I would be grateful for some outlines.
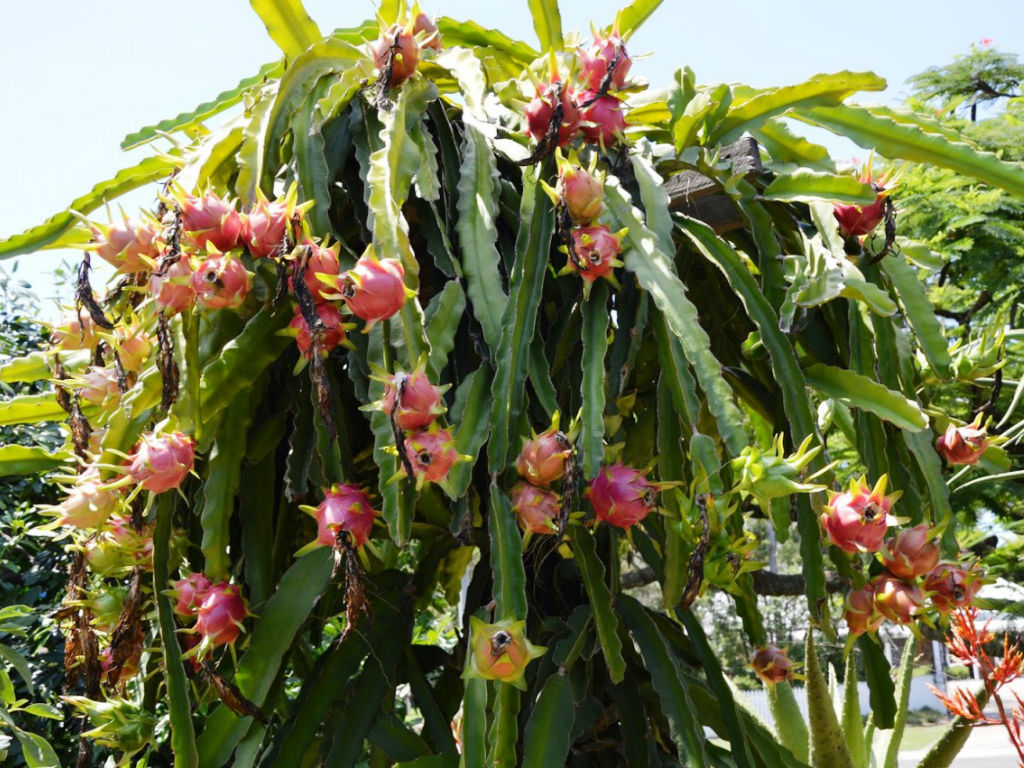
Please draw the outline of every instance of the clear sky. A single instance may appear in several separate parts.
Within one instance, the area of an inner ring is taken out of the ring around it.
[[[17,233],[45,219],[97,183],[148,154],[146,150],[127,155],[117,148],[125,133],[192,108],[280,55],[246,0],[175,0],[170,4],[131,0],[7,0],[0,7],[0,164],[6,175],[0,189],[0,238]],[[794,84],[817,73],[846,69],[875,71],[890,81],[887,93],[864,95],[864,100],[898,103],[907,93],[905,78],[932,65],[943,65],[985,37],[999,50],[1024,54],[1024,28],[1020,0],[845,2],[805,2],[798,0],[720,0],[712,4],[666,0],[629,44],[632,55],[651,53],[633,67],[654,86],[667,86],[676,67],[690,65],[700,82],[742,82],[757,86]],[[526,0],[420,0],[428,13],[473,20],[536,44]],[[368,0],[305,0],[306,8],[325,33],[338,26],[350,26],[373,14],[376,5]],[[609,24],[622,0],[561,0],[563,29],[585,31],[591,22]],[[60,257],[38,255],[23,258],[18,270],[45,300],[57,294],[48,271]],[[143,205],[154,199],[155,188],[136,198]]]

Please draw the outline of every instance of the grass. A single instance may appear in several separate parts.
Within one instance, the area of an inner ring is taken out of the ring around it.
[[[927,726],[908,726],[905,730],[901,744],[900,751],[915,751],[928,748],[936,742],[942,735],[946,729],[947,725],[929,725]]]

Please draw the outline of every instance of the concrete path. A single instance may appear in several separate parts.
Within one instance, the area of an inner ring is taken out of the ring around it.
[[[1000,726],[982,726],[976,727],[962,750],[952,764],[951,768],[1018,768],[1022,765],[1004,727]],[[899,752],[899,768],[912,768],[928,753],[928,748],[909,752]]]

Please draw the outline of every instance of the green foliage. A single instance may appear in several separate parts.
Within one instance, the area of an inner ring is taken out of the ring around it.
[[[881,269],[839,237],[831,202],[870,203],[875,192],[784,127],[790,116],[826,126],[887,153],[951,168],[1013,191],[1024,189],[1024,173],[920,118],[845,104],[852,92],[883,85],[874,74],[838,73],[780,89],[701,88],[686,70],[665,102],[618,94],[644,118],[608,147],[575,140],[574,155],[602,169],[602,224],[618,235],[622,266],[591,285],[596,260],[574,250],[574,230],[553,190],[564,156],[551,161],[524,132],[523,110],[553,65],[572,75],[555,2],[529,2],[544,54],[472,23],[441,19],[442,53],[423,48],[417,73],[390,89],[363,45],[379,32],[374,22],[322,36],[296,0],[252,2],[287,62],[171,123],[194,141],[185,151],[124,173],[83,199],[86,208],[175,166],[177,184],[240,199],[251,226],[263,199],[300,198],[271,256],[257,258],[255,238],[234,251],[252,287],[237,307],[160,313],[140,276],[132,290],[108,291],[97,310],[124,323],[131,318],[156,341],[139,370],[122,371],[117,403],[87,408],[83,416],[101,433],[97,470],[112,487],[133,487],[118,525],[58,533],[93,556],[72,569],[72,593],[108,595],[131,585],[114,629],[98,631],[91,605],[71,604],[66,629],[85,677],[69,701],[89,717],[97,751],[174,765],[573,765],[804,766],[798,727],[787,733],[792,752],[738,704],[726,677],[743,666],[740,651],[767,638],[753,574],[764,566],[752,554],[767,525],[798,550],[808,614],[825,636],[832,636],[825,558],[853,585],[869,578],[870,558],[824,547],[820,518],[825,489],[852,475],[889,476],[912,516],[947,523],[949,501],[933,429],[957,417],[942,406],[962,390],[939,376],[990,377],[999,364],[999,348],[975,346],[951,352],[909,265]],[[526,439],[547,429],[557,414],[565,434],[548,436],[568,455],[547,528],[523,535],[517,459]],[[212,647],[205,601],[199,622],[174,613],[171,583],[197,571],[240,586],[250,605],[230,648]],[[122,466],[143,433],[186,431],[197,447],[193,471],[164,492]],[[817,654],[805,658],[814,707],[811,760],[818,766],[850,763],[843,728],[834,716]],[[157,271],[191,257],[196,287],[213,291],[229,282],[178,227],[190,202],[167,200]],[[448,443],[433,449],[384,410],[411,385],[413,370],[445,388],[428,436]],[[888,663],[866,638],[861,644],[877,721],[887,728],[899,717]],[[64,408],[38,392],[0,404],[0,423],[17,430],[63,418]],[[357,294],[384,259],[402,277],[397,306],[379,315],[357,309]],[[729,602],[745,633],[726,654],[716,649],[699,617],[720,600]],[[0,245],[9,255],[82,233],[67,212]],[[732,218],[701,215],[671,190],[684,173],[704,177]],[[745,130],[764,140],[763,171],[737,173],[724,158],[727,141]],[[368,493],[382,521],[365,533],[351,519],[370,513],[363,502],[326,522],[320,500],[343,498],[343,482]],[[149,543],[103,569],[100,549],[115,532]],[[201,119],[240,97],[248,110],[221,131],[199,131]],[[49,377],[38,355],[4,367],[9,381]],[[619,18],[626,36],[657,4],[637,0]],[[663,594],[627,595],[626,578],[649,573]],[[61,455],[87,455],[80,419]],[[339,267],[306,266],[329,241]],[[93,365],[114,365],[110,340],[92,352]],[[300,323],[312,323],[308,354],[293,343]],[[99,650],[109,654],[117,683],[97,673]],[[360,319],[341,330],[328,314],[341,307]],[[384,26],[397,19],[402,3],[383,5]],[[456,463],[444,478],[427,474],[443,459]],[[600,490],[626,476],[636,492]],[[547,652],[526,664],[526,639]],[[346,346],[327,346],[328,331],[348,336]],[[945,547],[955,554],[957,530],[949,528]],[[462,724],[457,758],[451,720]],[[208,641],[189,651],[196,632]]]

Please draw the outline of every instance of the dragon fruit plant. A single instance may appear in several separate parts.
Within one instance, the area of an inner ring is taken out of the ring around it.
[[[298,0],[253,2],[283,57],[200,108],[135,134],[133,144],[171,136],[177,149],[157,152],[75,200],[75,209],[0,242],[0,257],[71,243],[84,246],[75,304],[55,327],[48,352],[0,365],[2,379],[52,381],[54,392],[0,402],[2,423],[62,422],[66,441],[57,453],[0,447],[4,475],[61,465],[67,494],[39,534],[74,554],[65,603],[54,619],[64,636],[69,702],[83,718],[81,752],[111,764],[240,765],[846,765],[821,721],[772,731],[738,705],[698,615],[718,592],[729,594],[781,712],[791,678],[823,679],[812,654],[797,668],[766,632],[757,597],[774,576],[753,555],[765,527],[799,542],[800,570],[784,581],[805,598],[808,624],[863,657],[880,730],[898,723],[898,708],[876,632],[886,623],[941,625],[976,596],[984,574],[961,555],[946,473],[1006,470],[1007,454],[961,404],[978,401],[999,355],[953,357],[908,258],[912,243],[886,248],[901,190],[889,181],[846,174],[791,129],[806,120],[897,156],[913,133],[913,160],[949,167],[1024,194],[1024,172],[934,132],[929,121],[848,104],[845,95],[885,87],[873,73],[826,74],[784,89],[701,84],[684,68],[665,90],[649,89],[633,48],[640,23],[670,23],[668,3],[637,1],[584,36],[564,28],[554,0],[528,3],[539,40],[522,41],[403,2],[382,2],[372,19],[311,19]],[[131,188],[157,189],[151,209],[137,213],[101,213]],[[105,287],[89,271],[101,258],[117,269]],[[686,192],[698,180],[714,205],[695,205]],[[653,582],[659,598],[638,600],[631,588]],[[238,104],[222,130],[204,122]],[[837,741],[861,755],[851,729]]]

